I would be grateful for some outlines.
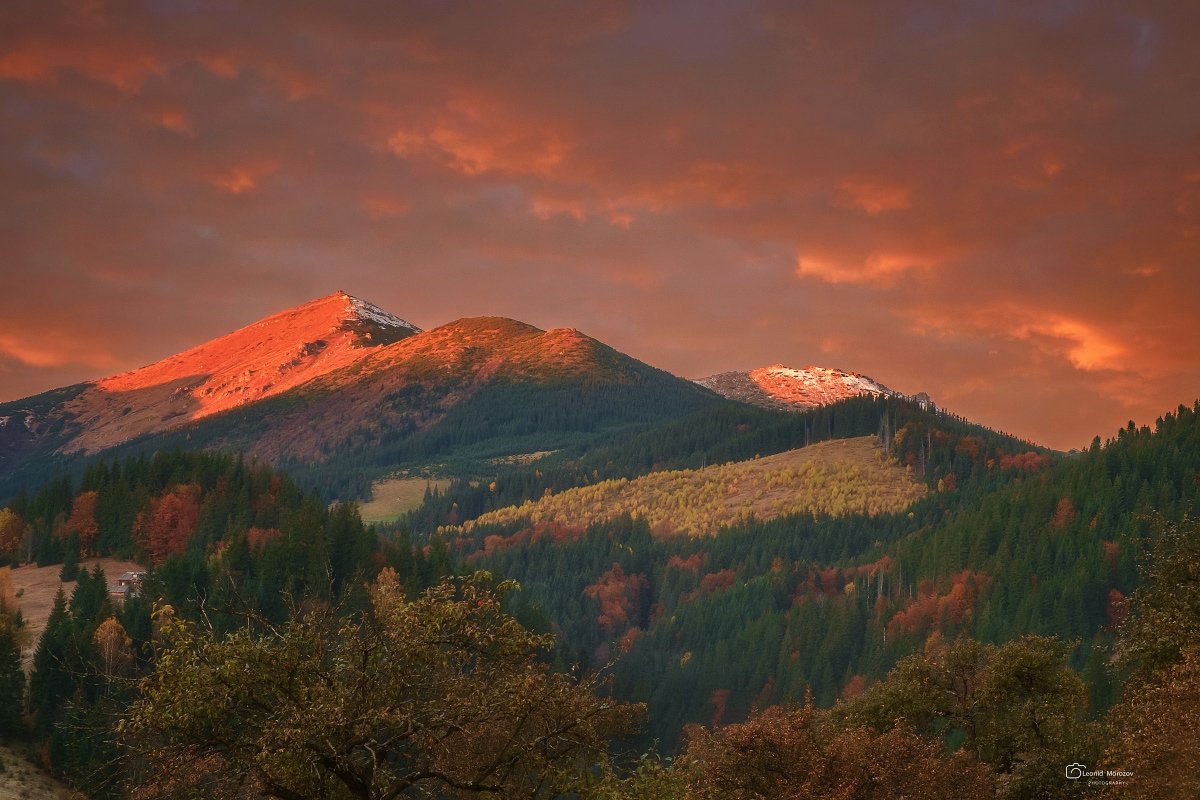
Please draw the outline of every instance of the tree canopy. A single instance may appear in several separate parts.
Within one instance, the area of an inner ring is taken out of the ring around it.
[[[160,641],[156,672],[148,677],[123,729],[134,754],[136,796],[150,798],[257,795],[287,799],[352,797],[385,800],[418,791],[447,796],[553,796],[576,783],[585,767],[601,760],[609,737],[627,732],[642,709],[601,696],[599,681],[552,672],[540,657],[550,641],[525,629],[500,606],[509,584],[494,585],[481,573],[457,583],[445,582],[409,601],[394,571],[384,570],[370,587],[368,610],[346,619],[326,605],[307,603],[279,627],[259,619],[223,638],[165,607],[156,612]]]

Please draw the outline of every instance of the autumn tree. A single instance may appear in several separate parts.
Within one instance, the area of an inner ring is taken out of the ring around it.
[[[179,484],[165,494],[148,502],[146,508],[137,516],[134,528],[134,541],[145,551],[153,564],[162,564],[169,556],[183,553],[193,533],[200,514],[199,494],[201,488],[196,484]]]
[[[1154,524],[1157,533],[1141,570],[1146,583],[1131,595],[1131,614],[1118,632],[1117,663],[1129,674],[1124,696],[1108,717],[1113,736],[1105,756],[1105,768],[1135,773],[1124,785],[1112,787],[1110,796],[1136,798],[1193,798],[1200,794],[1200,747],[1195,734],[1200,725],[1200,523],[1189,518],[1177,523],[1159,519]]]
[[[843,726],[809,704],[798,708],[770,707],[744,723],[726,726],[715,730],[692,729],[684,761],[674,766],[689,773],[689,797],[699,800],[790,800],[794,798],[853,798],[857,800],[886,800],[919,797],[929,800],[967,800],[992,796],[991,771],[963,751],[947,757],[939,741],[921,737],[903,725],[882,733],[865,728]]]
[[[99,496],[98,491],[85,491],[76,496],[73,502],[71,513],[62,531],[63,536],[76,536],[80,555],[86,557],[94,554],[94,547],[99,531],[96,512]]]
[[[115,617],[111,617],[98,626],[93,636],[99,671],[110,683],[126,675],[130,670],[134,662],[131,639],[122,625]]]
[[[28,527],[22,518],[9,508],[0,509],[0,557],[16,560],[22,544],[28,532]]]
[[[644,574],[626,574],[619,563],[614,563],[596,582],[584,589],[584,594],[596,600],[599,605],[597,624],[610,634],[616,634],[641,623],[641,613],[649,588],[649,584]]]
[[[1080,676],[1068,666],[1066,645],[1051,637],[1026,636],[998,647],[962,637],[952,643],[904,658],[884,680],[838,710],[850,721],[868,724],[880,731],[890,730],[899,720],[923,734],[961,741],[964,751],[991,765],[1001,777],[1001,797],[1040,797],[1044,788],[1060,785],[1062,764],[1099,755],[1098,732],[1082,718],[1087,705],[1086,688]]]
[[[597,762],[610,735],[627,731],[640,709],[596,695],[597,684],[551,672],[538,656],[550,639],[528,632],[500,608],[506,584],[495,587],[481,574],[456,585],[446,582],[409,601],[395,573],[386,569],[370,588],[369,611],[350,621],[326,607],[311,604],[280,627],[253,623],[221,640],[163,607],[157,614],[160,642],[157,666],[124,725],[137,797],[190,797],[201,787],[212,797],[334,797],[391,798],[414,793],[439,796],[552,797],[576,782],[584,766]]]

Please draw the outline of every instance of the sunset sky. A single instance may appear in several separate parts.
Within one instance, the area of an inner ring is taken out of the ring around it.
[[[1190,3],[992,2],[332,3],[166,0],[112,3],[7,0],[0,13],[0,400],[140,366],[285,308],[343,288],[427,329],[466,315],[501,314],[544,327],[573,326],[649,363],[688,377],[773,364],[834,366],[865,373],[904,393],[924,391],[953,412],[1057,448],[1081,447],[1132,419],[1142,424],[1200,394],[1200,5]]]

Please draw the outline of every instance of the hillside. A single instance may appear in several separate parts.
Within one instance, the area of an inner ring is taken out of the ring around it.
[[[31,407],[20,422],[33,433],[49,432],[62,422],[71,433],[61,447],[63,453],[93,454],[138,437],[162,432],[244,404],[275,396],[366,357],[375,348],[420,333],[420,329],[360,299],[339,292],[271,316],[226,335],[144,367],[91,383],[59,406],[41,414]],[[5,406],[21,406],[20,400]]]
[[[874,436],[820,442],[810,446],[760,458],[691,470],[658,471],[633,479],[611,479],[488,512],[463,526],[468,531],[476,525],[506,524],[525,519],[534,524],[548,522],[584,526],[625,514],[644,518],[658,535],[707,536],[749,514],[765,521],[786,514],[806,513],[836,516],[853,513],[877,514],[901,510],[924,495],[927,486],[912,479],[912,474],[885,457]]]
[[[332,496],[364,495],[372,477],[393,467],[455,461],[487,466],[488,460],[563,447],[612,430],[678,417],[717,399],[712,393],[627,356],[573,329],[544,330],[499,316],[463,319],[424,332],[364,301],[339,293],[279,314],[140,370],[0,405],[0,498],[74,467],[90,456],[147,453],[166,447],[225,449],[290,466]]]
[[[61,565],[38,566],[33,563],[14,568],[6,567],[0,568],[0,585],[9,584],[16,597],[16,607],[20,610],[25,621],[24,631],[28,638],[23,644],[22,651],[23,663],[27,670],[31,665],[34,650],[44,630],[57,593],[61,588],[69,597],[76,585],[76,581],[61,581],[59,577],[62,570]],[[104,572],[108,581],[113,582],[125,572],[145,570],[145,566],[126,559],[103,558],[83,560],[79,568],[89,570],[98,565]]]
[[[1072,666],[1083,674],[1095,714],[1111,705],[1116,689],[1108,667],[1115,627],[1123,619],[1154,517],[1181,520],[1200,499],[1200,405],[1164,415],[1154,427],[1130,428],[1076,456],[1063,457],[900,400],[860,398],[800,415],[718,408],[696,412],[710,424],[689,441],[689,426],[674,422],[606,454],[614,472],[655,462],[691,461],[697,451],[715,453],[795,439],[832,413],[842,429],[887,417],[891,452],[931,489],[901,513],[814,518],[805,514],[737,521],[714,536],[658,536],[645,517],[546,515],[531,525],[507,507],[500,516],[486,513],[447,538],[470,564],[520,581],[525,602],[562,635],[563,660],[603,664],[617,652],[618,695],[650,703],[650,735],[671,748],[684,724],[742,720],[753,706],[802,701],[810,689],[818,704],[828,705],[881,679],[897,661],[913,653],[930,652],[962,635],[1000,644],[1028,634],[1055,635],[1067,643]],[[522,485],[534,508],[553,508],[559,497],[586,496],[587,490],[553,489],[548,500],[537,500],[555,477],[548,471],[540,481],[512,476],[497,480],[494,492],[509,498]],[[478,506],[470,487],[458,486],[426,504],[440,515],[455,511],[469,518]],[[682,517],[688,504],[665,495],[656,500]]]

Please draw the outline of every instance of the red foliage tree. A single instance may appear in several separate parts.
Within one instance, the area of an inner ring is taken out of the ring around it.
[[[1128,617],[1129,613],[1128,603],[1124,594],[1119,589],[1111,588],[1108,593],[1106,608],[1107,619],[1109,628],[1113,630],[1117,629],[1125,622]]]
[[[862,695],[866,688],[866,678],[862,675],[854,675],[846,684],[842,691],[841,696],[843,700],[851,700]]]
[[[75,499],[72,508],[71,514],[61,532],[64,537],[73,534],[77,535],[80,549],[80,555],[87,556],[94,554],[94,544],[99,532],[99,528],[96,516],[96,511],[98,499],[98,491],[88,491],[79,494]]]
[[[1073,503],[1069,497],[1063,496],[1057,505],[1055,513],[1052,519],[1052,526],[1057,530],[1062,530],[1074,522],[1077,517],[1077,512]]]
[[[147,506],[137,517],[134,530],[135,541],[144,549],[153,564],[160,564],[171,555],[183,553],[193,533],[200,514],[200,487],[195,484],[182,484],[174,486],[170,492],[148,501]]]
[[[701,579],[700,586],[701,592],[705,594],[711,594],[726,590],[732,587],[735,581],[735,572],[731,569],[727,569],[708,574]]]
[[[1033,451],[1014,455],[1002,454],[1000,462],[1001,469],[1013,469],[1033,473],[1049,466],[1051,456]]]
[[[710,702],[714,708],[714,712],[710,727],[716,728],[726,716],[728,702],[731,692],[728,688],[718,688],[711,693]]]
[[[267,542],[280,535],[281,532],[275,528],[266,528],[250,527],[246,532],[247,545],[252,552],[258,550]]]
[[[697,552],[685,559],[677,555],[672,555],[667,562],[667,569],[677,569],[695,574],[702,564],[703,556],[701,553]]]
[[[627,575],[618,563],[614,563],[611,569],[605,573],[593,584],[584,589],[585,595],[597,599],[600,605],[597,623],[610,634],[620,632],[635,624],[650,584],[644,574]]]

